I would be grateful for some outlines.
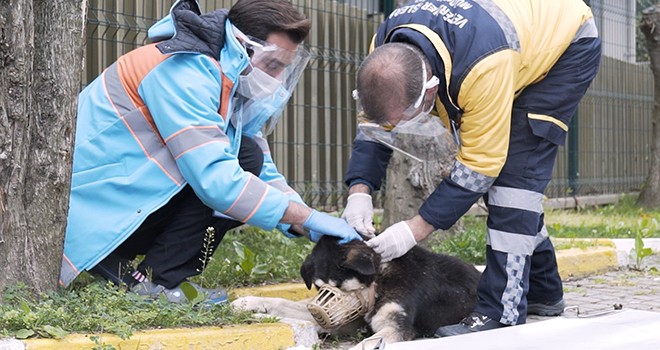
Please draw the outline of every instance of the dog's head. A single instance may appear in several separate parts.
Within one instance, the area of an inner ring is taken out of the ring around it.
[[[308,289],[313,285],[318,288],[324,285],[329,284],[344,291],[351,291],[360,289],[371,285],[375,279],[380,263],[380,256],[362,241],[353,241],[341,246],[335,237],[323,235],[301,266],[301,275]]]

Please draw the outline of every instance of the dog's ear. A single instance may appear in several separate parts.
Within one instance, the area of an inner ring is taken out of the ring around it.
[[[378,262],[373,253],[367,250],[363,249],[352,249],[347,252],[345,260],[342,262],[341,267],[355,271],[363,275],[370,276],[376,274],[378,266]]]
[[[311,289],[313,280],[314,273],[315,269],[313,263],[311,258],[310,260],[310,255],[308,255],[301,266],[300,271],[300,273],[303,279],[308,290]]]

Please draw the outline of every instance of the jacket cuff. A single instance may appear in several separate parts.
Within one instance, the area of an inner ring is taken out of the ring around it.
[[[363,184],[367,186],[369,188],[370,194],[374,192],[376,190],[374,185],[368,181],[363,179],[361,179],[357,178],[359,179],[354,179],[349,182],[348,184],[348,188],[358,184]]]
[[[436,229],[446,230],[450,228],[460,219],[483,194],[483,193],[472,191],[458,185],[449,178],[445,178],[430,196],[425,201],[418,211],[419,215]]]
[[[383,177],[385,176],[387,167],[392,154],[392,150],[385,146],[374,142],[362,140],[355,140],[353,144],[353,149],[349,160],[348,169],[345,175],[345,184],[348,186],[356,180],[365,181],[371,185],[372,190],[378,190],[381,186]]]

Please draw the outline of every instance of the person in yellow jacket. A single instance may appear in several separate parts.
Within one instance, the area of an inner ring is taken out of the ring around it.
[[[438,0],[434,1],[413,1],[395,10],[379,28],[372,44],[372,51],[359,68],[355,94],[367,120],[395,133],[399,128],[431,118],[428,113],[433,109],[456,136],[459,150],[451,172],[425,201],[415,217],[394,224],[367,242],[386,261],[398,258],[436,229],[449,229],[480,197],[484,198],[489,210],[487,226],[487,264],[478,288],[478,302],[473,313],[458,324],[442,327],[436,331],[436,336],[449,336],[525,323],[527,314],[558,315],[563,312],[564,300],[554,249],[544,224],[542,203],[544,190],[550,181],[558,147],[564,144],[571,118],[599,68],[601,45],[590,8],[581,0]],[[345,180],[349,190],[349,198],[343,216],[360,234],[373,236],[371,191],[379,189],[391,152],[390,148],[358,131]]]

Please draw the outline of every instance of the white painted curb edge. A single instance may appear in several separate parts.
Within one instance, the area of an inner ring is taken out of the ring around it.
[[[15,339],[0,339],[0,350],[25,350],[26,348],[23,342],[20,341]]]
[[[631,239],[612,239],[612,241],[616,247],[618,266],[623,267],[633,265],[636,263],[635,246],[635,239],[629,238]],[[643,238],[644,248],[651,248],[654,253],[660,253],[660,238]]]

